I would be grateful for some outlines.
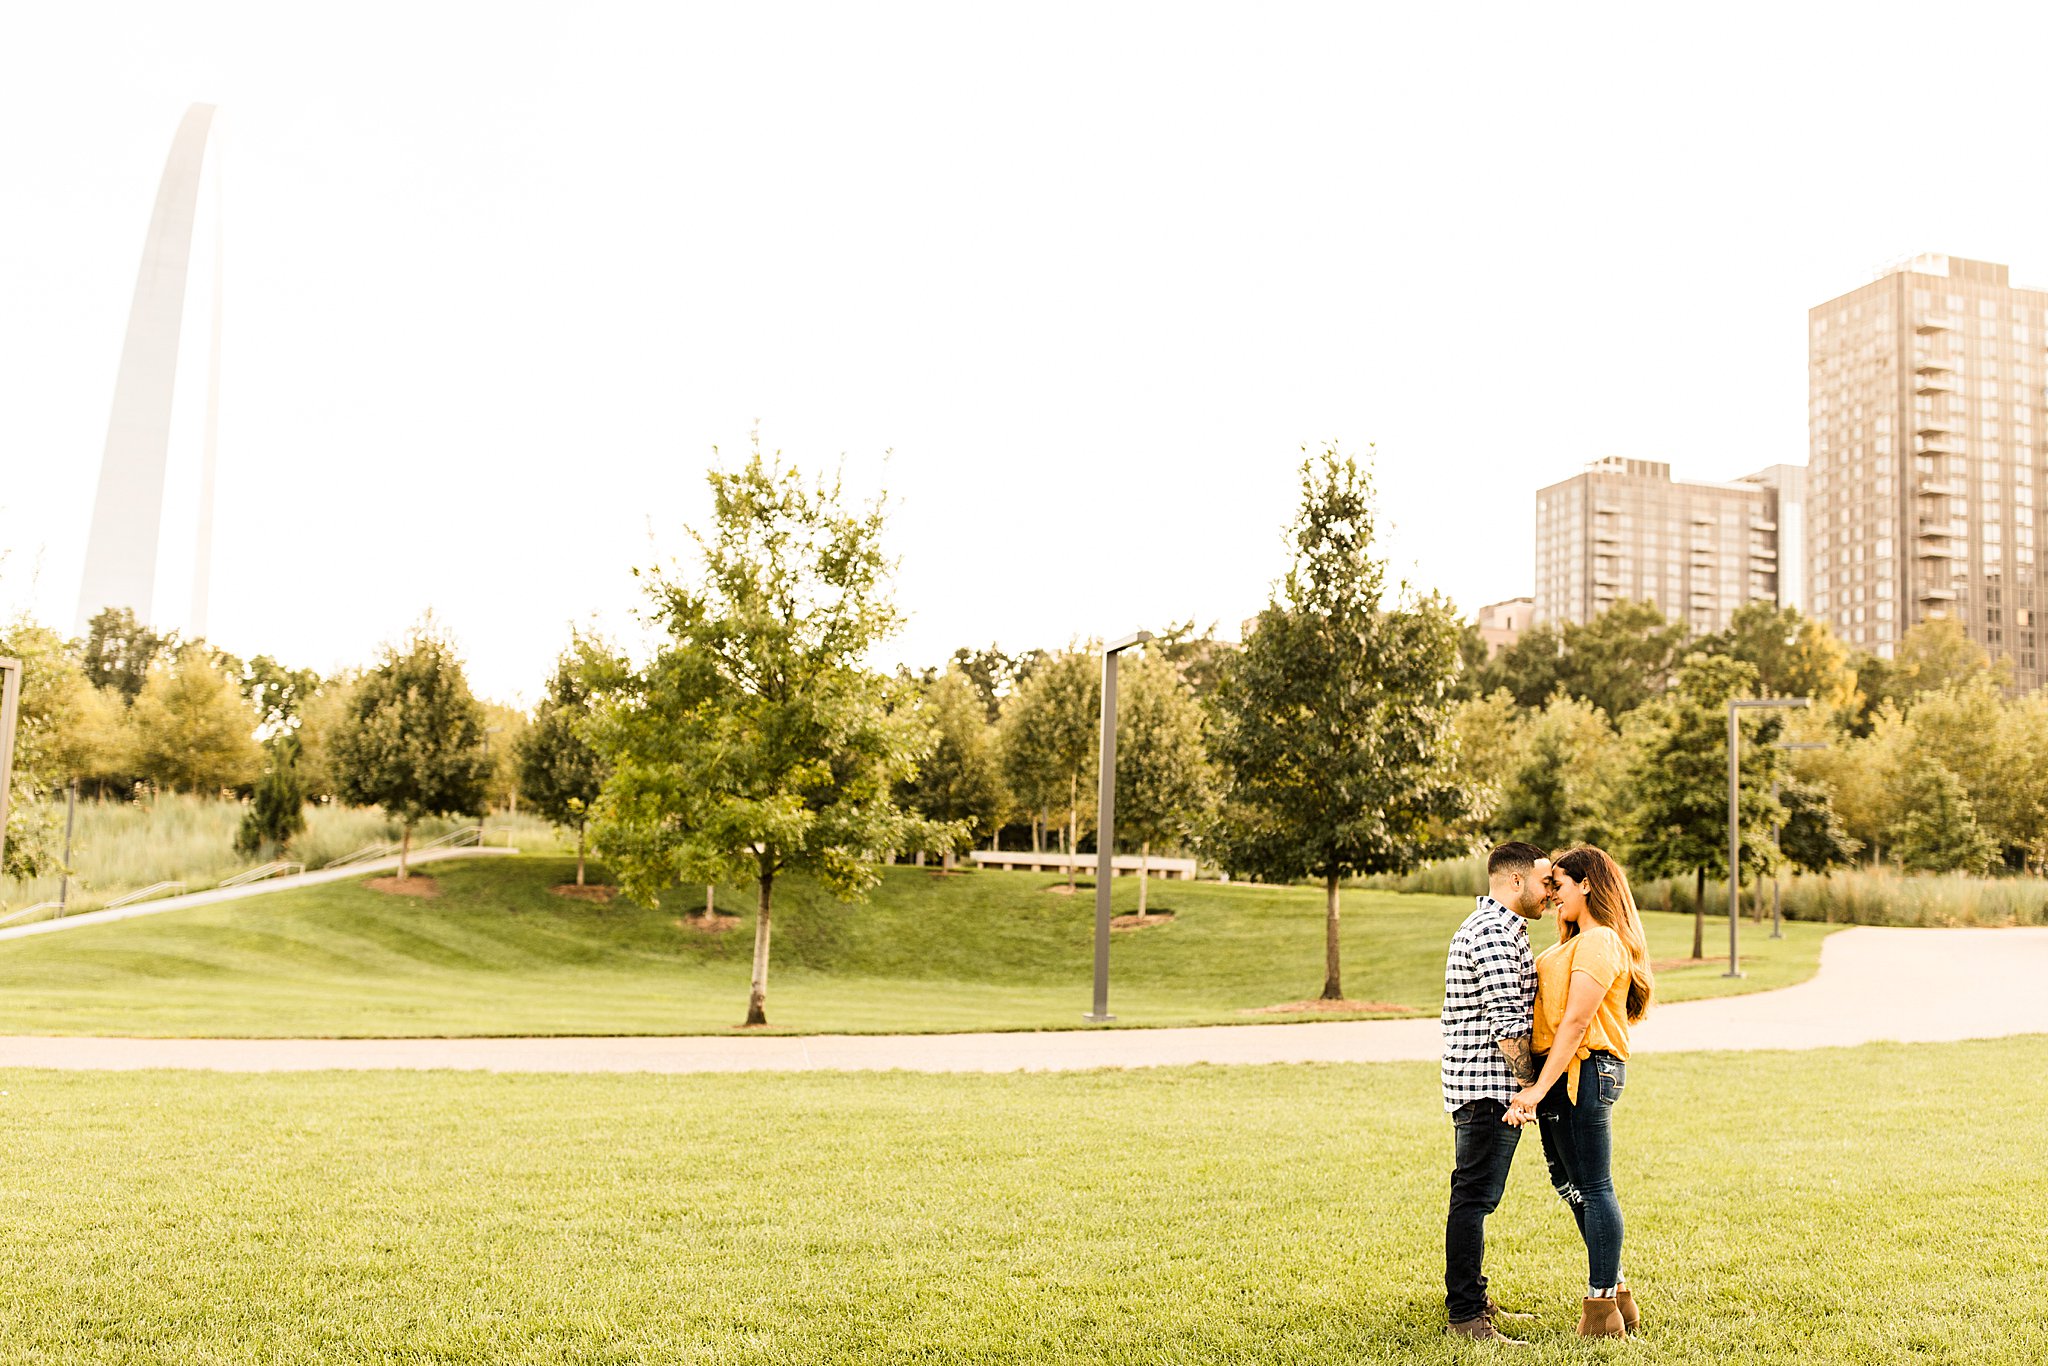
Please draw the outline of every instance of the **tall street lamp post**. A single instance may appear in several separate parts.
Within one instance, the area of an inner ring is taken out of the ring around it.
[[[1739,969],[1739,867],[1740,845],[1739,802],[1739,742],[1738,711],[1745,709],[1780,708],[1804,708],[1812,706],[1810,698],[1762,698],[1758,699],[1731,699],[1728,708],[1728,733],[1729,937],[1729,966],[1724,978],[1739,978],[1744,975]]]
[[[0,657],[0,864],[4,864],[4,858],[22,670],[20,660]]]
[[[1093,1011],[1085,1017],[1089,1022],[1104,1023],[1115,1018],[1108,1013],[1108,983],[1111,915],[1111,889],[1113,874],[1117,662],[1120,652],[1154,639],[1152,633],[1140,630],[1106,646],[1103,657],[1097,834],[1098,852],[1097,857]]]
[[[1772,889],[1772,908],[1773,928],[1770,939],[1783,940],[1779,874],[1774,866]],[[1779,742],[1774,748],[1790,751],[1808,751],[1828,748],[1825,742]],[[1782,821],[1774,826],[1774,842],[1782,855]],[[1772,789],[1772,799],[1775,805],[1780,794],[1780,783],[1774,778]]]

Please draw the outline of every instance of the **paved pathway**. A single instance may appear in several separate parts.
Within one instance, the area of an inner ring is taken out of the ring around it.
[[[354,1069],[456,1069],[519,1072],[702,1072],[901,1069],[931,1072],[998,1072],[1171,1065],[1426,1060],[1438,1057],[1438,1024],[1434,1019],[1161,1029],[906,1036],[690,1037],[321,1040],[150,1039],[27,1037],[0,1038],[0,1065],[78,1069],[180,1068],[231,1071]],[[1938,930],[1854,928],[1827,937],[1818,976],[1805,984],[1773,992],[1659,1007],[1638,1027],[1634,1051],[1808,1048],[1881,1041],[1926,1042],[2048,1032],[2048,929]]]
[[[64,931],[138,917],[276,893],[302,887],[363,877],[373,873],[396,870],[400,859],[396,855],[337,868],[326,868],[229,888],[217,888],[188,894],[159,898],[112,909],[89,912],[0,929],[0,941]],[[517,848],[470,846],[411,853],[408,867],[449,859],[518,854]]]

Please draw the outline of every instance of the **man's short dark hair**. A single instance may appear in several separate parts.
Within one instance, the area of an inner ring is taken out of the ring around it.
[[[1547,852],[1534,844],[1523,841],[1511,841],[1495,847],[1488,856],[1487,871],[1489,878],[1506,873],[1523,873],[1531,870],[1537,860],[1548,858]]]

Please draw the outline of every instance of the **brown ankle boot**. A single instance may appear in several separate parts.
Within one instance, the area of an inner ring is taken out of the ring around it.
[[[1625,1332],[1632,1335],[1637,1333],[1639,1324],[1639,1314],[1633,1294],[1627,1286],[1617,1288],[1616,1299]]]
[[[1617,1298],[1583,1298],[1582,1317],[1578,1326],[1578,1334],[1582,1337],[1625,1337],[1625,1331]]]
[[[1529,1346],[1529,1342],[1511,1337],[1498,1331],[1490,1317],[1482,1317],[1474,1319],[1449,1323],[1447,1333],[1451,1336],[1498,1343],[1507,1346]]]

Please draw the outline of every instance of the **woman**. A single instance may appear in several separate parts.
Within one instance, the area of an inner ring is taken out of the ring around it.
[[[1516,1096],[1506,1118],[1515,1125],[1537,1120],[1553,1184],[1571,1209],[1587,1251],[1589,1277],[1579,1328],[1581,1337],[1620,1336],[1637,1329],[1638,1311],[1621,1273],[1622,1215],[1611,1177],[1611,1113],[1624,1087],[1630,1023],[1644,1016],[1655,988],[1640,918],[1624,873],[1606,852],[1582,844],[1555,856],[1548,880],[1557,908],[1559,942],[1536,957],[1537,989],[1533,1043],[1540,1069],[1536,1081]]]

